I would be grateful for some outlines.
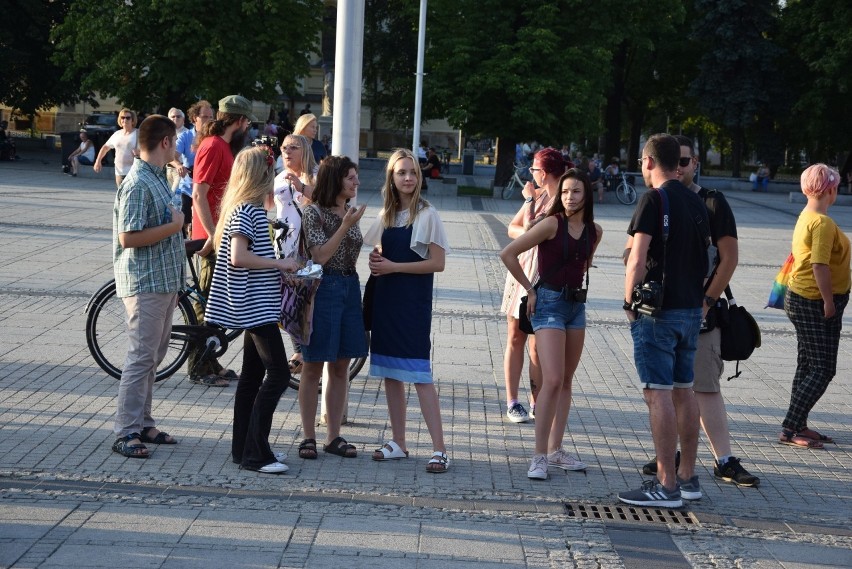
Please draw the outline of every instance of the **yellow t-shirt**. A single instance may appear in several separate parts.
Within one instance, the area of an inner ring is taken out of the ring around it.
[[[822,298],[814,277],[812,264],[824,264],[830,266],[832,294],[841,294],[849,292],[852,281],[852,273],[850,273],[850,240],[829,216],[803,210],[799,217],[793,234],[792,249],[794,260],[788,286],[791,291],[805,298],[816,300]]]

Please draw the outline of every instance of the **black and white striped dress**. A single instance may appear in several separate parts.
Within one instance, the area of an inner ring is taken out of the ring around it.
[[[236,267],[231,264],[231,239],[237,234],[249,239],[249,251],[259,256],[274,259],[275,255],[271,240],[266,212],[258,206],[246,203],[237,207],[227,221],[217,255],[212,284],[205,315],[205,321],[228,328],[247,329],[278,322],[281,306],[281,277],[278,269],[251,269]]]

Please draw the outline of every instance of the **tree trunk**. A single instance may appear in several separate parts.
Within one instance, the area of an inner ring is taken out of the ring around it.
[[[732,130],[732,177],[737,178],[741,177],[742,158],[744,139],[744,132],[742,128],[738,127]]]
[[[605,132],[606,139],[605,146],[605,152],[608,159],[615,156],[620,158],[621,144],[621,114],[624,95],[624,70],[627,54],[627,41],[620,45],[613,58],[612,69],[612,86],[607,98],[604,112]]]
[[[640,143],[640,139],[644,123],[645,107],[638,104],[634,110],[630,112],[629,118],[630,124],[630,133],[628,142],[627,161],[624,169],[630,171],[634,169],[641,152]]]
[[[495,170],[494,185],[500,187],[505,186],[512,176],[514,172],[514,162],[516,141],[506,137],[498,137],[497,141],[495,161],[496,166]]]

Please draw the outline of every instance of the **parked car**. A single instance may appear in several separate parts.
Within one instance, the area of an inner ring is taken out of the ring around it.
[[[91,135],[98,132],[108,132],[107,137],[119,129],[117,122],[117,115],[114,113],[94,113],[86,118],[83,128]]]

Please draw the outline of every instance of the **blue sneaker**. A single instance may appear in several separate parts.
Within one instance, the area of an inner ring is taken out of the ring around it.
[[[639,489],[631,491],[622,492],[618,494],[618,499],[622,502],[633,505],[653,507],[672,508],[677,508],[683,505],[681,493],[679,486],[672,491],[667,491],[657,480],[646,480]]]
[[[688,500],[698,500],[702,498],[702,494],[698,478],[698,475],[694,475],[688,480],[683,480],[678,477],[677,478],[680,488],[682,498]]]

